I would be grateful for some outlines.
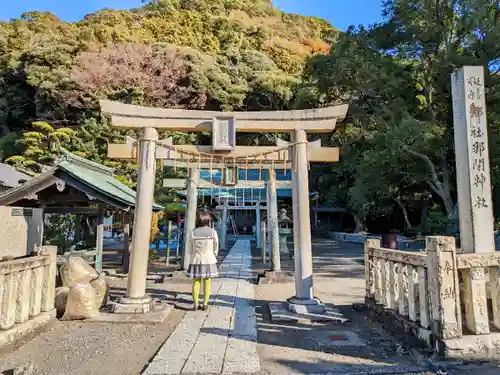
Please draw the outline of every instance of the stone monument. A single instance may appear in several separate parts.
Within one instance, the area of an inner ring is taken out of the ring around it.
[[[281,208],[278,218],[279,230],[279,236],[280,244],[279,248],[280,250],[280,254],[292,256],[292,254],[288,248],[288,239],[292,232],[291,224],[294,222],[287,216],[287,212],[286,208]]]

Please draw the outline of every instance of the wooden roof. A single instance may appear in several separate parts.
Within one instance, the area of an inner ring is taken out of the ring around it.
[[[37,194],[46,189],[52,189],[55,185],[61,193],[65,188],[66,184],[84,194],[77,196],[73,194],[74,202],[69,197],[65,202],[70,205],[83,200],[89,203],[100,202],[119,209],[127,211],[135,208],[135,191],[115,178],[113,169],[91,161],[73,154],[66,150],[62,150],[62,155],[55,166],[29,180],[25,183],[0,194],[0,205],[12,205],[23,200],[38,200]],[[163,210],[162,206],[154,204],[152,210]],[[57,202],[57,195],[54,191],[54,198]]]

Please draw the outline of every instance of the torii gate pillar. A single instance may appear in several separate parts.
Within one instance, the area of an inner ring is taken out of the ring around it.
[[[189,170],[187,180],[187,204],[184,225],[184,244],[181,259],[182,270],[187,270],[191,261],[189,258],[191,242],[191,236],[192,232],[195,228],[198,199],[198,193],[197,189],[200,177],[200,170],[196,167],[191,167]]]
[[[294,233],[295,277],[296,295],[288,300],[288,306],[290,310],[299,313],[321,313],[326,310],[325,306],[317,299],[313,295],[313,276],[312,253],[310,218],[308,172],[307,141],[307,135],[305,130],[294,130],[294,141],[298,142],[296,151],[293,162],[295,171],[292,170],[293,197],[294,223],[299,223],[299,228],[295,228]]]
[[[223,208],[222,223],[223,223],[222,227],[221,236],[219,240],[219,246],[221,250],[226,250],[227,248],[227,232],[228,212],[228,199],[226,198],[223,203]]]
[[[147,274],[152,216],[152,208],[154,201],[155,171],[156,164],[155,151],[158,138],[158,134],[155,128],[147,127],[143,130],[140,142],[139,172],[136,193],[136,202],[134,220],[134,227],[127,290],[126,296],[120,299],[119,303],[114,305],[114,312],[119,313],[145,313],[151,311],[152,307],[152,298],[146,294],[146,280]]]

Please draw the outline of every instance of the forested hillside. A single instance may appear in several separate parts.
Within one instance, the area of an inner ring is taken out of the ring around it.
[[[0,123],[3,136],[0,156],[12,163],[39,171],[42,165],[53,160],[53,153],[48,146],[60,143],[86,157],[113,165],[119,164],[105,160],[107,142],[118,139],[120,134],[110,128],[100,116],[98,109],[98,99],[107,98],[140,105],[196,109],[237,110],[285,109],[289,108],[307,58],[313,54],[326,53],[338,33],[325,20],[284,13],[274,8],[268,0],[186,0],[164,0],[130,11],[103,10],[75,23],[62,22],[51,13],[33,12],[25,13],[19,19],[0,23]],[[121,163],[123,177],[133,183],[135,166]],[[195,141],[189,137],[176,134],[185,141]],[[21,131],[30,131],[21,138]],[[259,141],[250,137],[247,142]],[[37,129],[31,129],[35,120]]]
[[[396,222],[398,229],[439,232],[456,229],[456,194],[450,80],[451,71],[463,65],[483,65],[486,69],[487,99],[495,206],[500,205],[500,135],[498,130],[499,108],[500,8],[495,0],[464,1],[388,0],[384,7],[384,22],[367,28],[355,28],[341,34],[324,20],[281,12],[266,0],[160,0],[131,11],[102,10],[76,23],[61,22],[53,14],[32,12],[10,22],[0,23],[0,124],[3,136],[0,143],[0,158],[38,172],[43,164],[50,163],[59,144],[91,159],[119,167],[122,179],[133,184],[135,165],[106,161],[106,142],[119,140],[124,134],[111,129],[99,113],[97,99],[106,98],[140,105],[219,110],[271,110],[325,106],[343,102],[351,104],[348,120],[328,140],[342,148],[340,163],[312,168],[310,189],[318,189],[324,202],[349,208],[356,218],[359,231],[374,219],[387,218],[385,231]],[[275,135],[248,135],[239,141],[249,144],[273,142]],[[196,142],[195,136],[175,133],[175,137],[184,142]]]

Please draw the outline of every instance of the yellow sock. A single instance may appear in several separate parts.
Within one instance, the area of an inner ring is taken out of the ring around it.
[[[206,306],[208,306],[210,296],[211,292],[211,279],[209,278],[205,278],[204,280],[203,278],[204,288],[203,305]]]
[[[192,289],[193,301],[195,306],[198,306],[199,301],[199,297],[201,285],[201,279],[194,279],[193,282]]]

